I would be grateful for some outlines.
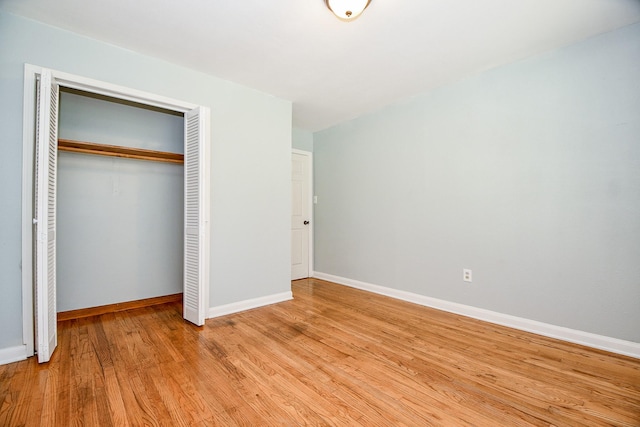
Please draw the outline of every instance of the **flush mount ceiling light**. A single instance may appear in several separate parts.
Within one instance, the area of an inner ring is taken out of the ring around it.
[[[324,0],[327,6],[334,14],[338,18],[345,21],[351,21],[358,17],[369,4],[371,0]]]

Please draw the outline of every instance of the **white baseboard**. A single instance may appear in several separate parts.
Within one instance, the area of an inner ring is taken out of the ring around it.
[[[2,365],[18,361],[24,360],[27,358],[26,349],[26,345],[20,345],[18,346],[0,349],[0,365]]]
[[[292,292],[290,291],[261,297],[224,305],[212,307],[209,308],[207,318],[212,318],[243,311],[268,305],[293,299]]]
[[[409,302],[453,313],[500,325],[570,342],[640,359],[640,343],[623,340],[572,329],[514,316],[466,305],[433,298],[409,292],[372,284],[319,272],[314,272],[313,278],[325,280]]]

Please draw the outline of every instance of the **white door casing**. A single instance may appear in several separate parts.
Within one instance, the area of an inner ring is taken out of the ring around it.
[[[58,91],[61,86],[185,113],[185,126],[188,117],[197,117],[196,132],[185,132],[185,138],[190,137],[197,150],[197,156],[185,155],[185,180],[187,167],[196,164],[198,182],[195,201],[198,207],[198,243],[196,256],[198,260],[198,284],[196,294],[189,290],[189,297],[195,299],[198,309],[197,324],[203,324],[209,295],[209,262],[210,158],[209,140],[210,136],[210,110],[206,107],[62,72],[25,64],[23,119],[23,169],[22,192],[23,201],[22,230],[22,291],[24,358],[33,356],[35,340],[40,363],[48,361],[57,344],[55,268],[55,205],[56,183]],[[41,79],[39,92],[35,83]],[[36,155],[34,160],[34,139]],[[185,154],[187,150],[185,139]]]
[[[35,325],[37,333],[36,349],[39,363],[48,362],[57,345],[56,277],[56,186],[57,164],[57,131],[59,87],[52,78],[51,73],[45,70],[41,75],[37,98],[37,106],[36,131],[37,139],[35,172],[34,219],[36,234],[35,267],[35,288],[36,320]]]
[[[312,193],[312,158],[311,153],[293,149],[292,156],[291,185],[292,189],[291,242],[291,280],[295,280],[309,277],[312,270],[312,205],[311,201]]]

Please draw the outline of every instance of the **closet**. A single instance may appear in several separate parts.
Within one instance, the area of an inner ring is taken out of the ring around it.
[[[149,196],[163,200],[164,192],[149,190],[128,161],[128,153],[117,153],[118,157],[93,156],[77,152],[88,148],[75,146],[76,153],[64,154],[68,174],[59,172],[58,149],[60,92],[81,96],[83,101],[100,100],[135,108],[137,112],[155,111],[181,119],[184,152],[182,209],[175,207],[182,212],[182,256],[177,249],[167,259],[182,259],[183,319],[199,326],[204,325],[209,301],[210,231],[210,109],[206,106],[25,63],[23,121],[25,125],[23,137],[23,196],[22,237],[23,257],[22,280],[23,335],[26,354],[37,354],[40,364],[49,361],[57,345],[58,268],[86,275],[68,280],[79,285],[71,292],[75,306],[83,296],[95,303],[90,293],[105,295],[112,301],[114,281],[103,278],[126,270],[132,275],[123,281],[129,286],[118,299],[139,298],[147,292],[157,295],[158,289],[150,291],[143,286],[172,274],[163,270],[166,259],[155,256],[173,245],[180,249],[180,240],[163,241],[164,225],[155,221],[164,215],[168,205],[162,204],[145,210],[141,200]],[[151,136],[156,126],[142,125],[141,139],[123,136],[124,122],[116,121],[104,127],[102,135],[119,136],[120,141],[106,144],[120,146],[141,144],[147,151],[166,151],[152,146],[159,141]],[[112,199],[120,197],[128,203],[118,211],[90,208],[99,194]],[[72,136],[73,125],[82,122],[64,119],[62,140],[85,141],[89,130],[96,131],[94,126],[85,127],[85,135]],[[108,223],[124,210],[132,224],[123,224],[126,246],[114,237],[119,224]],[[68,247],[72,238],[84,244],[82,251],[70,252],[59,266],[57,251],[60,238],[62,248]],[[58,180],[76,189],[80,199],[65,196],[58,202]],[[81,228],[76,230],[58,226],[58,206],[65,207],[72,216],[63,221]],[[111,160],[97,168],[88,168],[85,162],[98,159]],[[64,199],[89,200],[86,204],[70,205]],[[123,252],[106,254],[102,250],[110,245]],[[92,109],[82,106],[76,109],[80,117]],[[159,166],[148,172],[148,176],[159,176]],[[110,113],[106,113],[91,120],[107,118]],[[98,270],[89,271],[88,264],[97,266]],[[94,175],[82,175],[89,170]],[[149,162],[167,165],[172,163]]]
[[[57,184],[57,263],[57,311],[62,312],[182,293],[183,289],[184,192],[184,114],[159,108],[72,89],[61,89],[59,105]]]

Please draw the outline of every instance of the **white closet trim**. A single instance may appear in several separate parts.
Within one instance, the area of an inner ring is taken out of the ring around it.
[[[59,71],[51,70],[52,76],[60,86],[89,92],[153,106],[184,113],[198,107],[197,104],[181,101],[159,95],[117,85],[70,74]]]

